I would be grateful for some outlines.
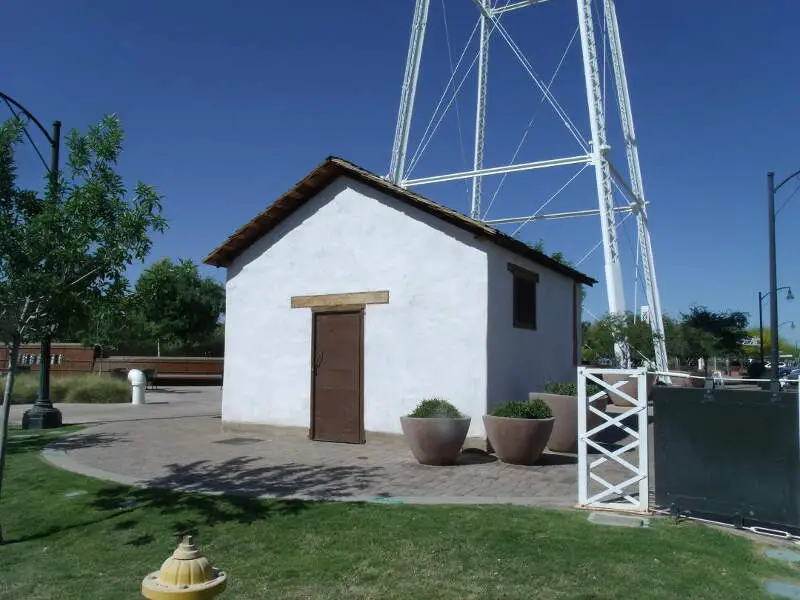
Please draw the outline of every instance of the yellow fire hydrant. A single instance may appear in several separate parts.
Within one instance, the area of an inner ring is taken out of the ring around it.
[[[227,577],[225,573],[213,567],[207,558],[203,556],[194,544],[191,536],[185,536],[175,551],[162,565],[160,570],[149,574],[142,580],[142,595],[151,600],[209,600],[226,590]]]

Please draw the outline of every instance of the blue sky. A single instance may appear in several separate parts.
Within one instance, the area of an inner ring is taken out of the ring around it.
[[[342,156],[380,174],[387,173],[414,1],[364,0],[281,2],[181,0],[125,2],[6,0],[0,10],[5,26],[1,44],[0,89],[23,103],[45,124],[59,118],[66,127],[83,129],[109,111],[119,114],[128,133],[120,169],[130,183],[141,178],[162,192],[171,230],[156,240],[150,261],[166,256],[200,259],[329,154]],[[797,139],[800,122],[796,35],[800,4],[792,0],[736,3],[724,0],[656,2],[617,0],[651,225],[654,251],[664,310],[675,315],[697,302],[715,309],[745,310],[757,321],[757,291],[768,289],[765,172],[775,170],[779,179],[800,167]],[[499,36],[493,38],[490,54],[486,166],[508,163],[532,115],[538,115],[517,160],[526,161],[578,154],[577,147],[539,95]],[[504,16],[507,28],[543,79],[551,77],[577,26],[574,0],[554,0]],[[465,169],[473,142],[475,70],[411,175],[415,177]],[[450,74],[442,0],[432,0],[410,150],[416,147]],[[489,212],[489,219],[531,214],[576,171],[574,166],[508,177]],[[601,239],[598,218],[530,224],[519,235],[528,242],[543,239],[546,247],[577,261]],[[552,90],[586,137],[589,131],[578,38],[568,49]],[[779,285],[800,285],[800,265],[794,256],[794,231],[800,224],[800,193],[778,213]],[[455,60],[466,42],[478,15],[471,0],[446,0],[446,24]],[[596,207],[593,174],[588,169],[546,208],[554,212]],[[635,230],[631,219],[621,226],[619,238],[627,283],[627,305],[634,303]],[[419,187],[422,194],[466,212],[469,198],[464,183]],[[608,95],[609,135],[617,164],[622,167],[615,101]],[[41,168],[31,148],[21,155],[23,182],[37,184]],[[800,305],[781,302],[780,321],[797,320],[798,330],[781,330],[788,338],[800,339]],[[604,285],[598,285],[588,296],[587,309],[599,316],[606,308]],[[579,267],[602,280],[602,251],[596,250]],[[800,183],[789,182],[777,197],[779,208]],[[484,179],[487,203],[500,179]],[[220,277],[222,272],[204,266],[204,272]]]

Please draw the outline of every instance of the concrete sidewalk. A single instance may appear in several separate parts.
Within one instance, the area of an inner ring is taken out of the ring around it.
[[[146,404],[141,405],[123,404],[74,404],[56,403],[55,406],[62,412],[64,424],[78,424],[151,419],[167,419],[188,416],[219,416],[221,405],[221,391],[219,387],[204,386],[188,387],[188,386],[146,391]],[[11,425],[20,425],[24,411],[31,405],[13,405],[11,409]]]

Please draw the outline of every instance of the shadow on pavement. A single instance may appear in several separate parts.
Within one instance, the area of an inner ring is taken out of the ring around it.
[[[179,389],[167,387],[156,387],[154,388],[148,388],[147,393],[148,394],[195,394],[193,395],[202,394],[205,390],[191,389]]]
[[[81,434],[64,437],[50,442],[48,445],[48,449],[68,452],[69,451],[82,449],[92,447],[108,447],[120,442],[126,442],[128,439],[126,435],[120,434],[97,433],[93,434]]]
[[[75,420],[68,423],[68,425],[95,425],[103,423],[141,422],[150,421],[188,419],[214,419],[219,420],[221,417],[217,411],[209,411],[208,413],[200,414],[189,414],[191,415],[178,414],[159,416],[151,416],[124,418],[120,418],[116,416],[107,416],[106,418],[92,419],[84,421]]]
[[[537,466],[546,466],[569,465],[577,464],[578,459],[576,455],[560,453],[544,452],[536,463]]]
[[[457,465],[468,465],[492,463],[498,461],[497,457],[483,450],[475,448],[466,448],[461,453],[458,459]]]
[[[327,499],[355,495],[370,487],[383,473],[383,467],[307,465],[292,463],[277,465],[260,465],[258,457],[238,457],[219,463],[214,463],[204,460],[180,464],[176,463],[165,466],[169,471],[166,475],[148,480],[144,485],[153,488],[187,491],[198,491],[227,494],[237,494],[255,497],[260,495],[289,496],[306,496],[313,499]]]

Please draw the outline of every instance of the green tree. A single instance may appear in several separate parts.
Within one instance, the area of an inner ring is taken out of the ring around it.
[[[590,322],[582,322],[582,359],[589,362],[595,362],[599,359],[604,358],[610,358],[614,356],[614,341],[611,329],[606,324],[606,319],[605,318]]]
[[[583,357],[589,360],[595,360],[599,358],[613,358],[615,354],[615,345],[619,346],[622,353],[622,364],[640,364],[645,361],[653,361],[655,355],[652,332],[649,323],[638,318],[631,312],[619,315],[608,314],[592,323],[584,325],[583,330],[584,335],[583,342],[584,348]]]
[[[782,354],[792,354],[796,353],[796,345],[781,335],[779,338],[779,349]],[[769,355],[771,348],[771,333],[769,327],[764,327],[764,341],[765,355]],[[743,350],[746,355],[754,358],[760,356],[760,346],[746,346]],[[757,339],[760,337],[760,330],[757,328],[748,328],[747,332],[748,336]],[[767,356],[764,360],[770,360]]]
[[[134,292],[128,304],[132,312],[136,312],[142,317],[141,322],[149,337],[167,346],[197,346],[214,335],[225,306],[225,288],[213,278],[201,276],[197,266],[190,260],[180,260],[175,264],[169,259],[163,259],[153,264],[143,272],[136,283]]]
[[[34,191],[17,189],[14,151],[21,138],[23,123],[18,120],[5,122],[0,129],[0,333],[9,350],[9,370],[6,378],[0,435],[0,485],[4,462],[10,399],[13,389],[16,360],[22,340],[51,336],[74,319],[74,313],[83,311],[87,300],[105,296],[121,285],[125,268],[134,261],[143,260],[151,249],[151,234],[166,230],[167,224],[161,213],[161,198],[152,187],[139,182],[130,192],[115,169],[124,138],[122,126],[117,117],[110,114],[83,134],[74,130],[66,137],[67,167],[55,186],[51,180],[42,198]]]
[[[682,321],[676,319],[667,315],[663,315],[664,330],[667,352],[669,359],[676,358],[680,364],[690,359],[684,328]]]
[[[130,291],[130,285],[126,277],[121,277],[101,293],[94,291],[87,294],[81,307],[72,314],[71,318],[60,323],[56,333],[57,337],[63,341],[76,341],[89,345],[99,345],[104,348],[114,347],[116,343],[128,335],[128,330],[132,328],[127,308]]]
[[[692,357],[703,357],[707,371],[709,358],[714,355],[735,356],[742,354],[742,343],[748,336],[746,329],[748,321],[748,314],[737,311],[713,312],[702,306],[693,306],[688,313],[682,314],[682,328],[687,352]]]

